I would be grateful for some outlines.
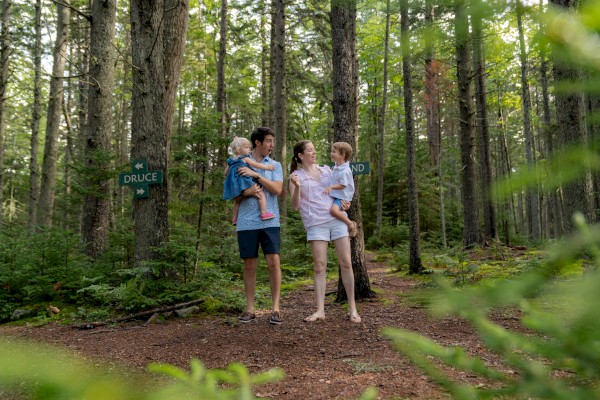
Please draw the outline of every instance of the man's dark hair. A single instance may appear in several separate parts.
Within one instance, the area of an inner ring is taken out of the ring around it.
[[[257,139],[260,143],[263,143],[266,136],[270,135],[274,137],[275,137],[275,133],[274,130],[268,127],[258,127],[252,132],[251,136],[251,140],[252,146],[254,149],[256,147],[256,143]]]

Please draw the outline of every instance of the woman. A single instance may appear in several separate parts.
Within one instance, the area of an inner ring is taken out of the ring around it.
[[[306,139],[297,143],[294,147],[294,153],[291,164],[291,171],[289,187],[291,198],[291,207],[295,210],[299,209],[307,235],[307,240],[310,244],[314,265],[314,284],[317,309],[315,313],[305,318],[306,322],[311,322],[325,319],[324,305],[325,301],[327,253],[329,241],[334,241],[341,272],[341,276],[348,300],[349,311],[348,316],[351,322],[360,323],[361,319],[356,310],[354,291],[354,277],[352,269],[349,234],[347,225],[330,214],[332,198],[323,192],[330,185],[331,169],[326,166],[321,167],[316,162],[316,152],[313,144]]]

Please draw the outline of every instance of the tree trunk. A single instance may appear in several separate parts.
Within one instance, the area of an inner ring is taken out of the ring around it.
[[[434,57],[434,43],[432,39],[427,36],[425,46],[425,110],[427,122],[427,133],[429,152],[433,169],[437,171],[440,155],[441,132],[439,118],[439,110],[440,106],[438,82],[439,66]],[[426,0],[425,5],[426,9],[425,14],[426,27],[433,29],[434,17],[434,11],[431,0]]]
[[[487,100],[485,80],[486,73],[485,68],[483,36],[482,27],[482,18],[480,10],[483,6],[479,0],[474,3],[472,18],[473,34],[473,61],[475,81],[476,114],[477,118],[477,133],[479,153],[480,191],[483,212],[484,232],[484,244],[489,239],[493,240],[497,239],[496,212],[495,204],[490,194],[493,178],[492,173],[490,147]]]
[[[262,55],[260,60],[261,66],[261,126],[265,126],[269,125],[269,109],[270,107],[268,86],[269,74],[267,61],[269,58],[269,49],[266,38],[267,35],[266,28],[267,17],[261,12],[260,21],[260,31]],[[265,0],[261,0],[261,10],[265,10]]]
[[[128,83],[131,79],[131,64],[129,59],[125,59],[123,63],[121,86],[119,93],[118,108],[115,134],[115,138],[117,150],[117,166],[123,166],[127,164],[129,158],[128,156],[130,148],[129,143],[130,132],[129,129],[129,122],[131,118],[130,111],[130,103],[129,96],[124,93],[130,93],[132,89]],[[124,214],[125,194],[129,193],[129,189],[121,186],[115,186],[115,196],[114,211],[122,216]],[[127,47],[123,54],[130,54],[130,38],[129,31],[126,31],[123,40]]]
[[[542,91],[542,102],[543,108],[542,119],[545,133],[544,138],[545,138],[546,154],[548,158],[552,157],[554,150],[553,139],[554,131],[551,122],[548,69],[547,54],[547,45],[542,43],[540,49],[540,83]],[[551,231],[554,238],[560,237],[564,231],[562,225],[563,219],[561,215],[560,205],[557,192],[556,190],[552,190],[548,194],[549,216]],[[543,0],[540,0],[540,12],[543,12]],[[540,23],[540,29],[543,29],[541,22]]]
[[[474,140],[471,74],[469,59],[469,28],[466,7],[463,0],[455,0],[455,7],[456,57],[457,63],[458,100],[460,124],[462,196],[464,222],[463,237],[463,243],[466,248],[481,243],[481,234],[479,224],[479,212],[476,191],[476,178],[474,160]]]
[[[358,117],[358,61],[356,51],[356,0],[331,0],[331,17],[333,72],[333,93],[334,141],[344,141],[351,144],[355,151],[357,143]],[[355,294],[357,298],[365,298],[373,296],[366,267],[364,248],[364,238],[358,182],[355,178],[355,185],[356,189],[351,208],[348,211],[349,218],[358,224],[358,234],[355,238],[351,239],[352,265],[355,281]],[[338,282],[337,301],[347,298],[340,278]]]
[[[53,55],[53,66],[50,87],[46,126],[46,131],[40,193],[38,208],[38,225],[51,227],[55,196],[58,144],[58,140],[61,117],[61,110],[64,96],[63,85],[65,68],[67,56],[67,44],[69,33],[69,23],[70,15],[69,0],[57,3],[57,31]]]
[[[563,150],[575,145],[580,146],[586,146],[586,134],[583,96],[581,92],[569,91],[570,92],[560,91],[556,94],[557,132],[557,146]],[[589,221],[594,217],[591,208],[592,183],[590,174],[571,182],[562,185],[564,226],[566,232],[571,232],[575,228],[572,218],[574,213],[581,212]],[[581,78],[581,72],[575,67],[568,65],[557,55],[554,59],[554,66],[553,70],[555,83],[566,82],[578,82]],[[574,8],[575,2],[571,0],[551,0],[552,4],[563,8],[570,9]]]
[[[33,99],[31,129],[30,149],[29,170],[29,182],[28,217],[27,230],[28,234],[34,233],[37,222],[37,213],[39,189],[39,173],[38,160],[39,138],[39,130],[41,115],[41,57],[42,53],[41,38],[42,33],[41,30],[41,0],[36,0],[35,9],[35,42],[33,50],[34,77],[33,88]]]
[[[439,113],[440,109],[440,103],[438,83],[439,69],[439,63],[435,61],[434,52],[434,42],[430,37],[426,35],[425,50],[425,107],[427,130],[428,146],[432,167],[437,178],[439,203],[440,209],[441,235],[442,244],[444,248],[447,246],[446,236],[444,202],[441,163],[441,136],[440,117]],[[434,9],[431,0],[426,0],[425,5],[425,23],[428,28],[433,28],[434,18]]]
[[[381,234],[383,207],[383,191],[385,159],[384,155],[385,139],[385,125],[387,106],[388,70],[389,37],[390,25],[390,0],[386,0],[386,19],[384,45],[383,81],[382,103],[380,108],[379,117],[377,118],[378,144],[378,163],[377,200],[376,223],[376,230],[378,235]]]
[[[597,211],[595,216],[596,220],[600,217],[598,213],[600,210],[600,188],[600,172],[596,171],[592,174],[593,190],[594,194],[592,208]],[[591,92],[588,96],[588,114],[595,116],[600,114],[600,95]],[[596,120],[589,123],[590,135],[590,142],[598,149],[600,138],[600,123]]]
[[[530,168],[535,168],[534,141],[531,126],[530,109],[531,111],[531,103],[528,78],[527,57],[522,22],[522,5],[520,0],[517,0],[516,7],[516,13],[518,26],[520,49],[521,77],[521,85],[523,109],[525,146],[526,157],[527,163]],[[526,197],[527,195],[526,203],[528,227],[530,238],[536,241],[541,239],[541,231],[539,205],[539,195],[537,181],[535,185],[531,185],[527,190]]]
[[[66,94],[63,100],[63,115],[65,128],[62,136],[66,143],[64,154],[63,169],[63,189],[62,196],[64,200],[62,204],[66,204],[61,211],[62,215],[58,226],[62,229],[80,232],[81,222],[80,218],[81,214],[77,213],[71,208],[72,202],[72,174],[74,162],[74,146],[72,120],[71,116],[73,101],[73,87],[72,80],[68,79],[65,90]],[[69,76],[75,74],[76,66],[70,63],[68,73]],[[74,49],[70,47],[69,59],[74,59]],[[77,224],[72,223],[75,220]]]
[[[116,0],[95,0],[92,4],[91,14],[90,55],[90,83],[88,95],[88,119],[85,131],[86,137],[84,152],[86,170],[84,174],[84,198],[82,224],[82,237],[85,253],[92,258],[98,258],[105,249],[108,243],[111,197],[111,178],[110,174],[112,154],[111,149],[111,140],[113,124],[112,103],[114,87],[115,52],[113,46],[113,41],[115,34],[116,10]]]
[[[175,100],[184,58],[184,54],[189,17],[189,0],[165,0],[163,30],[164,50],[163,59],[165,74],[165,105],[167,148],[167,155],[171,154],[171,141],[174,124],[175,107]]]
[[[228,138],[228,121],[226,107],[225,74],[225,64],[227,52],[227,48],[228,4],[227,0],[221,0],[220,36],[217,69],[217,102],[216,107],[219,118],[219,135],[221,142],[221,146],[219,146],[219,154],[218,165],[225,165],[227,158],[227,147],[230,141]]]
[[[402,67],[404,89],[404,98],[406,141],[407,177],[408,214],[409,230],[409,272],[413,274],[422,272],[424,268],[420,256],[420,231],[416,167],[414,138],[415,134],[414,129],[412,96],[412,73],[410,53],[409,21],[407,0],[400,0],[401,20]]]
[[[285,166],[286,160],[287,130],[287,116],[286,112],[287,96],[286,55],[286,39],[285,0],[274,0],[275,10],[272,23],[274,36],[271,42],[272,46],[272,73],[271,78],[274,85],[274,97],[275,101],[274,118],[274,122],[273,126],[276,133],[276,146],[275,148],[276,156]],[[287,202],[285,198],[285,190],[279,199],[280,215],[285,216],[287,212]],[[286,170],[284,167],[283,172],[285,182]]]
[[[0,222],[2,221],[3,211],[3,199],[4,177],[4,147],[6,126],[5,122],[6,116],[6,107],[7,95],[6,91],[8,83],[9,71],[9,61],[11,52],[9,31],[10,21],[10,14],[11,0],[2,0],[2,7],[0,41]]]
[[[167,127],[164,106],[166,100],[165,85],[165,75],[162,20],[164,15],[164,0],[153,1],[135,0],[130,3],[132,38],[133,90],[132,94],[131,151],[131,160],[146,159],[149,170],[162,170],[166,176],[167,168]],[[153,185],[150,189],[150,197],[145,199],[133,199],[133,213],[135,228],[135,239],[134,250],[136,268],[144,261],[159,258],[151,247],[157,247],[168,241],[168,219],[167,210],[168,198],[167,185],[165,181],[159,185]]]

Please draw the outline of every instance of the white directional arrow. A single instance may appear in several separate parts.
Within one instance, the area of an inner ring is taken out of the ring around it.
[[[145,192],[143,188],[137,188],[136,190],[136,194],[139,195],[143,195]]]
[[[138,170],[143,168],[145,166],[141,163],[137,163],[135,166],[136,170],[137,168]]]

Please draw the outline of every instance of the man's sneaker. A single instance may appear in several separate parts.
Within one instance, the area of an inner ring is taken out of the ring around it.
[[[250,322],[256,318],[256,316],[254,313],[246,312],[240,316],[238,317],[238,321],[241,322],[246,323]]]
[[[282,323],[280,312],[276,311],[272,313],[269,319],[270,324],[274,324],[278,325]]]

